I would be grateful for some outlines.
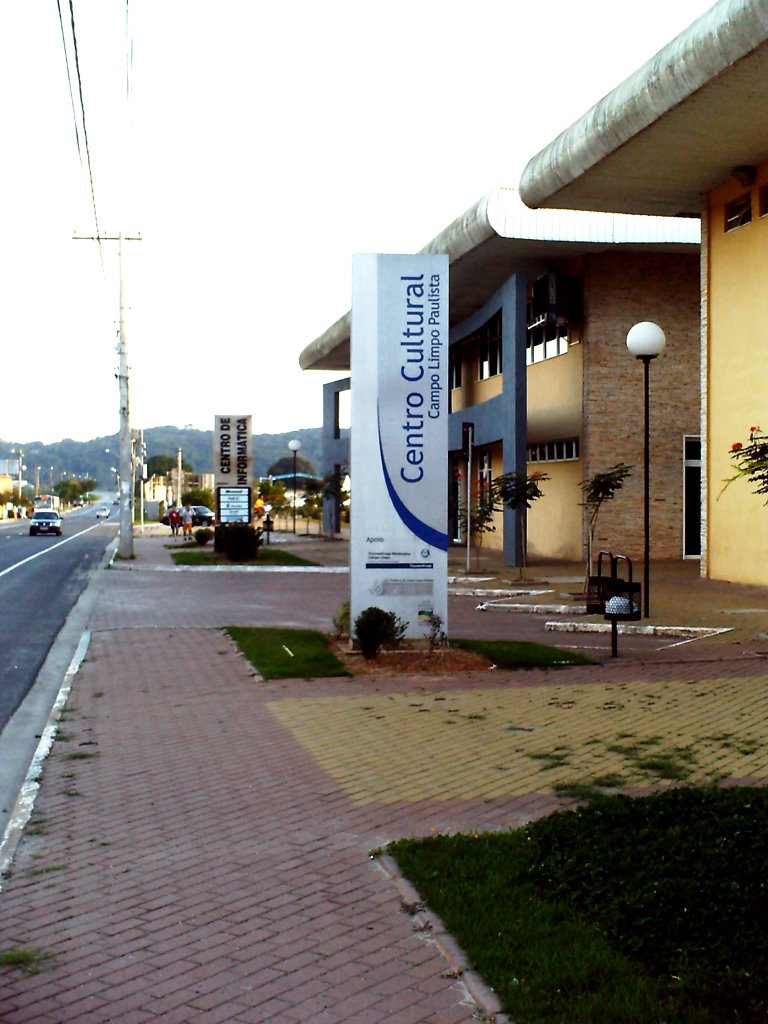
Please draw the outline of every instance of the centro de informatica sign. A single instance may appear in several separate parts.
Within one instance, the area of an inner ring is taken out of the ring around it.
[[[351,470],[354,501],[351,535],[351,621],[372,604],[394,613],[409,623],[407,636],[426,637],[426,621],[435,613],[447,626],[447,475],[448,415],[447,369],[448,353],[448,258],[444,255],[394,255],[366,254],[353,257]]]

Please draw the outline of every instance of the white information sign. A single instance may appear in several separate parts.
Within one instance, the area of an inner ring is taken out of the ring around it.
[[[251,489],[243,487],[230,488],[222,487],[217,489],[218,505],[218,518],[221,523],[249,523],[251,519],[250,502]]]
[[[448,256],[363,254],[354,256],[351,352],[351,471],[354,508],[351,523],[351,622],[366,608],[373,605],[394,613],[409,625],[405,636],[426,638],[429,618],[437,614],[447,632],[447,488],[448,404],[447,376],[448,350]]]
[[[251,416],[217,415],[215,419],[214,440],[214,470],[216,487],[250,487],[252,476],[252,433]]]

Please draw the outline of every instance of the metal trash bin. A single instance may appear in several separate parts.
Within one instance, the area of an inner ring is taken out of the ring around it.
[[[614,556],[611,552],[601,551],[598,557],[598,575],[589,577],[586,609],[588,614],[599,614],[612,623],[612,655],[617,657],[617,621],[635,621],[642,618],[641,584],[633,582],[632,573],[632,564],[629,558],[623,555]],[[627,578],[619,576],[619,562],[626,562]],[[610,575],[603,573],[603,559],[606,555],[610,563]]]

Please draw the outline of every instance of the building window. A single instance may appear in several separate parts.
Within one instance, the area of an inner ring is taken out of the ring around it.
[[[568,330],[567,325],[549,321],[545,315],[528,324],[526,348],[526,366],[566,353],[568,349]]]
[[[464,342],[477,345],[477,380],[484,380],[502,373],[502,318],[500,310],[491,319]]]
[[[562,440],[530,444],[527,448],[527,462],[574,461],[579,459],[579,438],[571,438]]]
[[[526,364],[530,365],[566,353],[569,345],[569,328],[576,328],[582,321],[581,281],[578,277],[551,271],[535,280],[529,287],[527,315]]]
[[[486,450],[479,453],[478,460],[478,474],[479,490],[480,494],[485,494],[489,492],[492,486],[492,462],[490,450]]]
[[[724,231],[728,232],[751,222],[752,218],[752,210],[751,193],[748,192],[725,204],[724,221]]]

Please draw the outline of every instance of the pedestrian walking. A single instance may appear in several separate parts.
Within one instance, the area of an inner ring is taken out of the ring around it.
[[[194,514],[189,504],[187,504],[181,512],[181,520],[184,538],[191,539]]]
[[[177,537],[181,523],[181,515],[180,511],[174,503],[169,510],[169,523],[173,537]]]

